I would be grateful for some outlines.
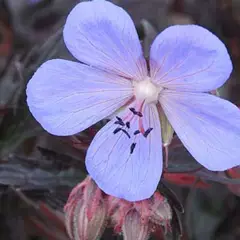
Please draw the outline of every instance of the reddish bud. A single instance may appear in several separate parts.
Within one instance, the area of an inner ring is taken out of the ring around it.
[[[84,181],[75,187],[71,193],[64,209],[65,211],[65,222],[68,234],[71,239],[78,240],[95,240],[99,238],[103,231],[106,225],[107,211],[106,205],[103,200],[101,191],[89,176]]]
[[[123,234],[125,240],[148,240],[150,233],[158,231],[164,238],[164,232],[171,230],[170,225],[173,215],[172,208],[168,203],[167,199],[157,192],[155,192],[151,198],[135,202],[131,202],[104,194],[90,177],[87,177],[84,181],[75,187],[72,191],[65,207],[65,222],[68,234],[72,240],[95,240],[99,238],[106,226],[107,218],[117,234]]]
[[[156,192],[155,193],[152,198],[153,202],[151,206],[151,221],[156,224],[159,225],[164,226],[165,229],[167,229],[172,218],[172,211],[170,206],[168,203],[167,199],[163,197],[160,193]]]
[[[122,227],[122,231],[124,236],[124,240],[147,240],[149,237],[149,225],[142,222],[140,214],[135,210],[133,209],[126,214]]]
[[[110,196],[108,196],[108,215],[114,227],[115,233],[124,233],[124,239],[130,240],[133,239],[141,240],[148,239],[149,233],[154,231],[159,228],[164,228],[165,232],[169,229],[169,225],[172,218],[172,212],[171,207],[168,203],[165,197],[163,197],[160,193],[156,192],[150,199],[134,202],[130,202]]]

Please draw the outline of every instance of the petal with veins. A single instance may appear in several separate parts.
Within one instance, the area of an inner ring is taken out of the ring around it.
[[[135,115],[126,108],[124,115],[128,114],[133,117],[130,122],[130,128],[122,128],[129,133],[129,137],[123,130],[115,131],[119,126],[118,124],[114,124],[115,119],[111,120],[108,124],[99,131],[93,140],[88,150],[86,158],[86,166],[90,175],[96,182],[101,189],[108,194],[131,201],[136,201],[145,199],[151,197],[157,187],[162,171],[162,157],[161,134],[160,124],[157,110],[155,105],[145,105],[143,112],[143,118]],[[142,133],[135,134],[133,133],[139,129],[139,120],[142,119],[143,126],[146,131],[150,128],[154,128],[145,138]],[[127,118],[122,117],[123,120],[126,124]]]
[[[229,55],[225,46],[217,37],[207,30],[199,26],[193,25],[185,25],[181,26],[173,26],[168,28],[158,35],[151,47],[150,56],[150,69],[153,82],[172,90],[196,92],[205,92],[217,89],[219,87],[228,79],[232,69],[232,64]]]
[[[240,165],[240,111],[236,106],[225,100],[206,93],[183,93],[164,90],[159,99],[165,113],[178,136],[184,145],[196,160],[206,168],[213,171],[221,171]]]
[[[75,134],[85,129],[111,114],[126,103],[132,96],[132,85],[130,81],[120,77],[82,64],[64,60],[56,59],[46,62],[38,69],[29,82],[27,86],[27,102],[31,112],[38,122],[42,125],[44,129],[53,134],[61,136]]]
[[[83,2],[78,4],[69,15],[63,32],[65,43],[69,50],[78,60],[90,65],[113,72],[119,75],[138,80],[144,78],[147,74],[146,62],[143,56],[141,45],[133,22],[128,14],[121,8],[107,1],[92,1],[90,2]]]

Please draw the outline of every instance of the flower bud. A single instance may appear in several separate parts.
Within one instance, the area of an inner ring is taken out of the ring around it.
[[[78,240],[95,240],[99,238],[103,232],[106,226],[107,210],[106,205],[103,200],[101,191],[89,176],[85,180],[74,188],[70,195],[67,203],[65,207],[65,222],[68,234],[71,239]]]
[[[108,216],[113,226],[116,234],[123,233],[124,237],[124,240],[143,240],[148,239],[149,235],[154,232],[160,229],[165,230],[165,234],[169,229],[171,230],[170,224],[173,215],[171,206],[168,203],[167,199],[160,194],[159,192],[155,192],[151,198],[140,201],[130,202],[110,196],[107,197],[108,201]]]
[[[144,224],[141,220],[141,216],[140,215],[136,210],[132,209],[126,215],[123,222],[122,231],[124,236],[124,240],[147,240],[149,237],[149,233],[150,231],[149,226],[148,224]]]
[[[151,206],[151,221],[156,224],[164,226],[166,228],[169,224],[172,218],[172,211],[170,206],[168,203],[167,199],[163,197],[160,193],[156,192],[155,193],[153,197],[153,203]]]

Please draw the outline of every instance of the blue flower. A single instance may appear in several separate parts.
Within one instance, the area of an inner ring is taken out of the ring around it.
[[[156,189],[162,173],[162,157],[161,130],[159,118],[159,109],[163,110],[175,131],[187,149],[197,161],[209,170],[222,171],[240,164],[240,113],[237,107],[225,100],[219,98],[208,93],[224,84],[232,70],[232,64],[225,46],[217,37],[207,30],[199,26],[194,25],[176,26],[169,27],[157,36],[150,49],[149,72],[145,60],[134,24],[128,14],[121,8],[107,1],[101,0],[79,3],[69,15],[63,32],[65,44],[74,57],[82,63],[58,59],[47,61],[38,69],[29,82],[27,88],[27,102],[31,112],[38,122],[51,134],[62,136],[75,134],[118,111],[117,117],[108,122],[97,134],[89,147],[86,158],[86,166],[90,175],[96,182],[100,188],[108,194],[131,201],[135,201],[149,198]]]

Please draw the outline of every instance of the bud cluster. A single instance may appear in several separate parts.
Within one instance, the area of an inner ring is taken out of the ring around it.
[[[144,201],[131,202],[104,194],[90,177],[87,177],[84,181],[77,185],[72,191],[66,204],[64,209],[65,213],[65,224],[70,238],[74,240],[96,240],[101,236],[107,226],[108,225],[114,228],[115,234],[123,234],[125,240],[147,240],[150,234],[160,227],[166,232],[171,231],[170,223],[172,218],[172,210],[166,198],[156,191],[150,199],[142,200]]]

